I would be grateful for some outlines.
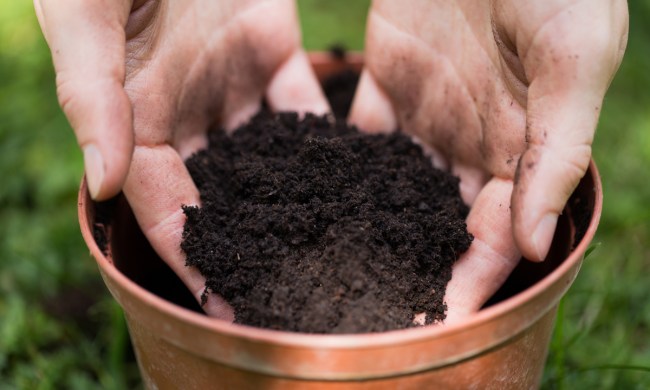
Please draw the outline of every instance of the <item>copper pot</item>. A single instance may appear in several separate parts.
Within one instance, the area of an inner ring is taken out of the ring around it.
[[[228,323],[205,316],[178,279],[156,255],[140,231],[128,205],[122,198],[110,207],[97,204],[90,199],[84,180],[79,191],[79,219],[83,236],[110,292],[123,308],[143,379],[149,389],[183,388],[260,389],[264,388],[337,389],[425,389],[432,388],[521,389],[539,386],[559,301],[574,280],[586,250],[595,233],[602,207],[602,189],[596,166],[592,162],[586,175],[579,184],[560,219],[549,256],[542,264],[522,261],[502,288],[481,311],[464,322],[448,326],[435,326],[373,334],[349,335],[312,335],[267,330]],[[359,70],[363,61],[359,55],[348,56],[346,61],[334,60],[326,54],[314,53],[311,58],[318,75],[324,77],[349,65]],[[108,241],[108,255],[103,255],[92,232],[104,234]],[[99,228],[95,223],[98,212],[106,214],[108,209],[111,223]]]

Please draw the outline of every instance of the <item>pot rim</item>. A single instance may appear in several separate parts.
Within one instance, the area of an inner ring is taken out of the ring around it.
[[[148,291],[131,280],[114,266],[111,260],[104,255],[95,242],[89,223],[89,217],[86,211],[86,203],[92,201],[88,193],[87,184],[84,175],[80,188],[78,200],[78,214],[82,235],[101,271],[130,294],[149,306],[165,315],[174,317],[178,320],[209,331],[222,333],[223,335],[246,339],[253,342],[268,343],[289,347],[303,348],[352,349],[383,347],[400,344],[406,344],[432,338],[442,338],[467,331],[504,316],[531,301],[551,286],[580,261],[595,233],[602,210],[602,186],[595,162],[591,160],[587,174],[591,176],[595,194],[592,215],[587,231],[581,241],[561,264],[544,278],[516,295],[473,314],[464,321],[444,326],[431,326],[398,330],[376,333],[348,334],[339,335],[311,334],[265,329],[231,323],[195,312],[172,303]],[[537,319],[529,318],[531,323]]]

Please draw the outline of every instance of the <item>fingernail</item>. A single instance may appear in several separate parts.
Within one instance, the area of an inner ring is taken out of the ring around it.
[[[532,236],[532,243],[540,261],[545,259],[549,251],[550,247],[555,231],[556,225],[557,225],[558,215],[554,213],[548,213],[540,221]]]
[[[88,184],[88,188],[92,198],[96,199],[99,194],[105,174],[104,163],[102,156],[98,148],[92,144],[88,144],[83,150],[87,184]]]

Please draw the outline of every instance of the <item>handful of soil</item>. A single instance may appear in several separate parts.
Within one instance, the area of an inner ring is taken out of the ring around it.
[[[198,152],[187,161],[187,166],[201,194],[202,208],[183,207],[187,218],[182,246],[187,256],[187,265],[197,267],[207,280],[205,289],[223,296],[234,308],[237,323],[273,329],[314,333],[346,333],[377,332],[414,326],[414,315],[425,312],[427,324],[444,320],[446,307],[443,300],[453,263],[470,245],[472,237],[467,231],[464,220],[468,211],[460,197],[457,178],[434,168],[418,146],[403,134],[367,135],[347,126],[344,121],[310,115],[301,120],[293,113],[274,114],[259,115],[229,136],[222,131],[210,132],[209,149]]]

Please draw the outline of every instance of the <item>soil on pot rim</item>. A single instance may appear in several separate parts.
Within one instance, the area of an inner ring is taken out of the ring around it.
[[[202,208],[184,207],[187,217],[182,248],[187,255],[187,266],[196,266],[207,279],[206,289],[221,295],[234,307],[237,323],[273,329],[314,333],[348,333],[375,332],[411,327],[416,314],[426,312],[426,324],[444,319],[446,307],[443,300],[453,263],[469,246],[472,240],[464,221],[468,210],[460,198],[457,178],[434,168],[421,149],[403,134],[367,135],[347,126],[344,121],[309,115],[303,120],[290,113],[275,115],[261,113],[229,136],[219,130],[210,133],[209,148],[193,155],[186,164],[201,194]]]

